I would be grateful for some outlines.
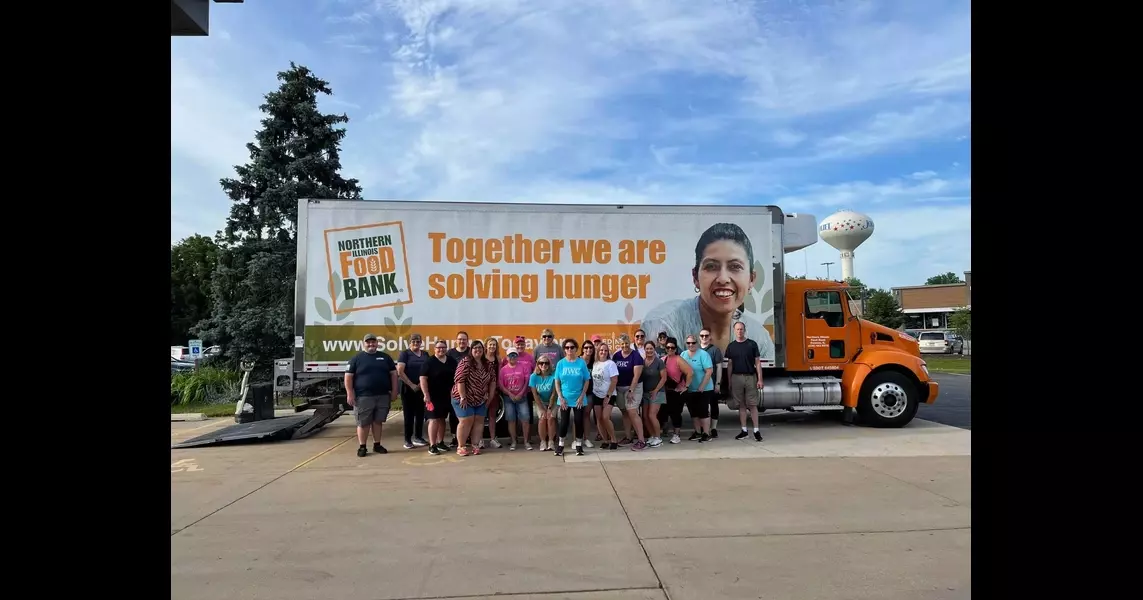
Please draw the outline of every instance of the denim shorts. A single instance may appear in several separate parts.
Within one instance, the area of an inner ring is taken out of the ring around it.
[[[519,402],[515,402],[505,395],[502,398],[504,409],[504,417],[506,421],[531,421],[531,402],[527,397]]]
[[[483,417],[487,415],[488,408],[486,403],[479,406],[472,407],[472,406],[466,408],[461,406],[460,402],[456,399],[452,399],[452,404],[455,412],[458,418],[465,418],[477,416]]]

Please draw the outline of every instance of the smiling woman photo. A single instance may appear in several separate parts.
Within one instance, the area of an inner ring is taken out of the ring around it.
[[[740,226],[730,223],[718,223],[709,227],[700,237],[695,248],[695,265],[691,271],[696,297],[666,302],[651,310],[641,324],[646,331],[665,331],[669,337],[683,338],[704,329],[710,329],[713,344],[723,351],[733,338],[732,325],[738,319],[746,325],[747,336],[758,344],[762,359],[773,361],[775,357],[775,348],[770,334],[753,314],[742,312],[740,308],[758,276],[754,269],[754,256],[751,242]]]

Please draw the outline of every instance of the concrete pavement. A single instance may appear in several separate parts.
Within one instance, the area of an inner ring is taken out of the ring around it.
[[[971,536],[970,431],[919,421],[901,430],[874,430],[810,418],[775,419],[763,443],[734,441],[737,415],[722,415],[719,440],[706,444],[687,443],[639,452],[590,450],[584,458],[501,448],[475,457],[435,456],[400,448],[400,414],[392,415],[384,436],[390,454],[356,458],[352,419],[343,417],[311,438],[294,442],[172,450],[172,598],[333,598],[378,599],[483,597],[552,599],[867,598],[891,599],[968,598],[971,594],[969,547]],[[200,423],[172,423],[172,440],[190,438],[233,421],[218,419]]]

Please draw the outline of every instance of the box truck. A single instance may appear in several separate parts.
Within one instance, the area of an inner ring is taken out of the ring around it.
[[[558,339],[585,340],[597,335],[611,341],[642,328],[653,341],[662,330],[681,341],[707,327],[721,348],[733,339],[732,324],[741,320],[762,350],[765,383],[760,408],[802,411],[840,411],[846,419],[880,427],[901,427],[912,421],[920,404],[935,402],[939,392],[913,337],[861,318],[844,282],[785,279],[784,255],[817,242],[814,216],[786,213],[774,206],[532,204],[410,201],[310,200],[299,202],[294,357],[278,363],[279,390],[323,380],[340,380],[348,359],[361,350],[365,334],[377,335],[381,349],[396,358],[413,332],[421,334],[428,352],[439,338],[453,346],[457,331],[465,331],[471,339],[497,339],[505,351],[521,335],[530,349],[540,343],[540,331],[551,328]],[[726,398],[727,408],[738,409],[734,399]]]

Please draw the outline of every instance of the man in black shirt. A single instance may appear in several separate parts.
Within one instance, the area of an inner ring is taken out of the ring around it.
[[[753,433],[756,441],[761,441],[762,437],[759,430],[758,411],[763,381],[760,350],[756,342],[745,337],[746,328],[744,322],[738,321],[733,326],[735,339],[728,344],[724,355],[728,363],[730,394],[738,403],[741,431],[735,438],[737,441],[747,437],[746,415],[748,410],[754,427]]]
[[[459,364],[462,359],[470,354],[469,339],[469,335],[464,331],[459,331],[456,336],[456,347],[449,349],[447,355]],[[452,435],[449,447],[455,449],[457,446],[457,439],[456,434],[459,421],[450,401],[448,404],[448,411],[449,429]]]
[[[371,429],[374,441],[373,452],[383,454],[388,452],[380,443],[382,428],[390,410],[393,392],[398,389],[398,377],[396,364],[388,355],[378,350],[378,340],[374,334],[365,334],[363,342],[365,349],[349,360],[345,375],[345,387],[347,391],[347,401],[354,409],[359,444],[358,457],[366,456],[366,444]]]

